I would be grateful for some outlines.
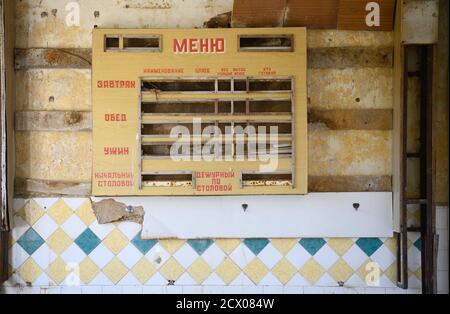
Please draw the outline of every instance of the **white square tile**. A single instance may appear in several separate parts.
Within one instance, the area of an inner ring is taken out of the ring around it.
[[[448,229],[448,221],[449,217],[448,213],[449,211],[448,207],[445,207],[439,206],[437,207],[436,208],[436,228],[439,229]]]
[[[258,284],[258,285],[265,286],[282,286],[282,284],[270,271]]]
[[[142,226],[139,224],[131,222],[120,222],[118,226],[118,228],[127,238],[131,240],[132,239],[140,232],[141,232]]]
[[[448,271],[449,253],[449,251],[440,250],[439,252],[438,250],[437,263],[437,270],[440,271]]]
[[[204,293],[203,291],[203,287],[202,286],[194,285],[184,285],[182,288],[183,294],[191,294],[200,295]]]
[[[390,280],[387,276],[383,274],[380,278],[379,283],[380,281],[380,287],[388,288],[392,288],[396,287],[396,284]]]
[[[87,227],[85,224],[77,215],[73,214],[61,225],[61,227],[65,233],[73,239],[76,239],[81,233],[85,231]]]
[[[43,294],[56,295],[61,294],[61,287],[41,287],[41,294]]]
[[[142,286],[123,286],[122,294],[131,294],[138,295],[143,293],[143,291]]]
[[[99,286],[105,286],[114,285],[112,282],[104,273],[101,272],[97,274],[97,275],[90,283],[90,285]]]
[[[81,287],[76,287],[62,286],[61,289],[61,294],[81,294],[82,292],[82,291]]]
[[[353,274],[345,283],[345,286],[348,287],[366,287],[367,285],[357,274]]]
[[[102,287],[100,286],[94,286],[90,285],[88,286],[82,286],[82,294],[102,294]]]
[[[408,269],[414,272],[421,266],[421,253],[413,244],[408,250]]]
[[[81,263],[86,257],[86,254],[81,250],[77,244],[73,243],[61,254],[61,258],[68,264],[76,265]]]
[[[283,255],[275,248],[274,249],[273,245],[270,243],[266,245],[266,247],[258,254],[258,258],[269,268],[267,269],[271,269],[282,259]]]
[[[129,271],[117,284],[117,285],[124,286],[136,286],[141,285],[141,284],[137,278],[135,277],[131,271]]]
[[[195,285],[197,284],[195,280],[186,272],[185,272],[176,280],[175,284],[177,285],[181,285],[186,286],[184,285],[190,286]]]
[[[354,270],[355,270],[359,269],[368,258],[366,254],[356,245],[352,245],[350,249],[342,256],[343,260]]]
[[[76,210],[88,200],[87,198],[64,198],[64,202],[71,208],[75,211]]]
[[[338,286],[338,284],[335,279],[334,279],[327,273],[326,273],[321,276],[321,278],[313,285],[317,286],[328,287],[330,286],[335,287],[333,286]]]
[[[224,292],[224,288],[223,286],[205,285],[207,286],[203,286],[203,293],[206,294],[223,294]]]
[[[421,289],[408,289],[407,292],[407,294],[422,294],[422,293]]]
[[[13,269],[17,269],[31,256],[17,243],[15,243],[9,251],[10,257],[11,265]]]
[[[373,287],[368,287],[370,288],[365,288],[365,294],[386,294],[386,290],[385,288]]]
[[[102,293],[105,294],[123,294],[123,287],[121,286],[105,286],[103,287],[102,288]]]
[[[394,263],[396,262],[396,258],[388,248],[384,245],[383,244],[371,257],[372,261],[378,264],[380,268],[383,272],[390,266]]]
[[[17,213],[22,207],[24,207],[28,200],[27,199],[19,198],[14,198],[13,201],[13,213]]]
[[[289,286],[310,286],[311,284],[302,276],[298,273],[296,273],[290,280],[286,285]]]
[[[284,287],[283,288],[283,293],[286,294],[303,294],[304,292],[304,291],[303,287],[295,286],[286,286]]]
[[[215,269],[225,260],[226,256],[222,250],[214,243],[202,254],[202,257],[206,262],[213,270]]]
[[[33,283],[34,286],[40,286],[38,287],[44,286],[48,286],[50,285],[52,281],[48,276],[46,273],[42,273]]]
[[[313,257],[324,269],[329,269],[339,258],[339,257],[328,245],[324,245]]]
[[[18,289],[19,294],[40,294],[40,287],[36,286],[34,287],[20,287],[19,291]]]
[[[100,240],[104,240],[106,237],[108,235],[113,231],[115,227],[114,224],[99,224],[97,220],[95,220],[89,227],[94,234],[98,236]]]
[[[114,256],[106,246],[102,243],[100,243],[89,255],[89,256],[94,263],[101,269],[105,267],[112,259]]]
[[[199,256],[191,246],[187,243],[185,243],[173,256],[185,269],[189,268],[189,267]]]
[[[163,286],[143,286],[143,294],[162,294],[163,292]]]
[[[162,244],[156,243],[145,256],[150,263],[157,269],[158,269],[172,256],[160,245]]]
[[[439,241],[438,250],[449,250],[448,235],[448,229],[436,229],[437,233],[439,236]]]
[[[241,272],[230,284],[230,285],[237,286],[253,286],[254,284],[245,274]]]
[[[309,260],[311,256],[301,245],[297,244],[290,250],[286,256],[286,258],[295,268],[299,269]]]
[[[202,285],[207,286],[219,286],[226,285],[226,284],[216,273],[212,273],[202,284]]]
[[[263,293],[266,294],[282,294],[284,293],[283,286],[263,286]]]
[[[264,290],[262,286],[243,286],[242,289],[242,293],[245,294],[254,294],[252,295],[259,294],[263,294],[264,292]]]
[[[255,257],[255,254],[249,250],[245,244],[242,243],[238,245],[238,246],[229,256],[232,260],[239,268],[244,269],[246,265],[252,261]]]
[[[156,272],[146,283],[146,285],[155,286],[164,286],[168,284],[167,278],[166,280],[159,272]]]
[[[313,286],[307,287],[308,286],[304,287],[304,294],[324,294],[325,292],[325,291],[324,287],[317,287]]]
[[[126,266],[130,269],[143,257],[143,254],[131,243],[129,243],[117,256],[124,264]]]
[[[238,286],[224,286],[223,289],[223,293],[226,294],[243,294],[243,286],[242,286],[236,285]]]
[[[164,293],[169,294],[182,294],[183,292],[182,287],[180,286],[165,286],[163,289]]]
[[[44,244],[35,251],[32,256],[33,260],[44,270],[47,269],[47,268],[54,259],[54,254],[51,254],[51,250],[45,242]]]
[[[58,229],[58,225],[49,216],[45,214],[34,224],[33,229],[45,240],[46,240]]]
[[[386,288],[386,294],[407,294],[407,290],[406,289],[402,289],[397,287],[395,288]]]
[[[448,271],[438,271],[437,274],[437,291],[441,293],[444,292],[448,293],[449,291],[449,276]]]
[[[30,227],[25,220],[24,220],[19,216],[14,216],[13,219],[13,228],[11,232],[11,235],[13,239],[17,241]]]

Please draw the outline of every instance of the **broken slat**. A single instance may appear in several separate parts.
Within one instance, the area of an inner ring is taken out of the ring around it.
[[[16,178],[15,183],[15,197],[26,197],[49,196],[89,196],[91,193],[91,182],[75,182],[53,181],[46,180],[28,179],[24,179]]]
[[[15,113],[15,126],[17,131],[88,131],[92,130],[92,116],[91,112],[71,111],[20,111]]]
[[[393,52],[392,48],[376,48],[334,47],[328,48],[316,48],[308,49],[308,68],[343,68],[366,67],[392,67]],[[81,68],[90,69],[92,60],[91,49],[72,49],[33,48],[29,49],[16,49],[15,60],[15,66],[16,70],[23,70],[37,68]]]
[[[308,181],[308,188],[309,192],[389,192],[392,188],[392,180],[391,176],[384,175],[382,176],[309,176]]]
[[[324,124],[329,130],[392,130],[393,125],[392,123],[393,113],[391,109],[348,109],[342,110],[338,109],[330,110],[309,109],[308,112],[308,122],[311,124]]]
[[[380,48],[376,49],[368,48],[317,48],[315,49],[308,49],[308,69],[325,68],[343,68],[366,67],[393,67],[393,48]]]
[[[19,49],[15,48],[15,69],[20,70],[36,68],[91,68],[92,62],[92,56],[91,49],[81,48],[64,49],[44,48],[39,48]]]

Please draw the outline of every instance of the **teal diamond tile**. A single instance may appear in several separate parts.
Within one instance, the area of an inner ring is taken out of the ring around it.
[[[418,238],[413,244],[420,252],[422,247],[421,239],[422,238]]]
[[[246,239],[244,240],[244,244],[256,255],[257,255],[266,247],[269,242],[269,240],[264,238],[259,238],[261,239]]]
[[[197,253],[197,254],[201,255],[213,244],[213,240],[209,239],[204,239],[206,240],[188,240],[187,242]]]
[[[156,240],[143,240],[141,237],[141,232],[139,232],[131,241],[131,242],[141,253],[145,255],[157,242]]]
[[[18,240],[17,243],[30,255],[31,255],[45,243],[45,242],[42,238],[33,228],[29,228]]]
[[[383,242],[378,238],[360,238],[355,242],[362,251],[368,256],[370,256],[378,250],[383,244]]]
[[[322,238],[304,238],[300,240],[299,243],[306,251],[313,256],[326,244],[326,241]]]
[[[92,229],[87,228],[75,241],[75,242],[87,255],[91,253],[101,242],[101,240],[90,230]]]

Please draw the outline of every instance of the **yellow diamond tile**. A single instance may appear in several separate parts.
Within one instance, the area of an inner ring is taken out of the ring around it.
[[[116,255],[122,251],[126,246],[129,243],[129,239],[117,228],[116,228],[104,239],[103,243],[112,253]]]
[[[73,242],[73,240],[60,228],[58,228],[46,241],[47,245],[55,252],[58,254],[62,254]]]
[[[93,211],[91,202],[88,198],[84,203],[77,208],[75,212],[78,217],[88,226],[92,224],[96,219],[96,218]]]
[[[271,243],[278,251],[284,255],[286,255],[294,246],[298,244],[298,240],[296,239],[273,239],[272,238]]]
[[[290,281],[297,271],[297,270],[286,258],[282,258],[272,269],[272,274],[283,284],[285,284]]]
[[[340,282],[345,282],[351,277],[353,273],[353,269],[342,259],[340,259],[327,271],[336,282],[342,281]]]
[[[367,268],[370,270],[367,270],[366,268],[370,262],[371,264],[372,262],[372,260],[371,259],[367,259],[358,269],[356,272],[356,273],[360,278],[362,280],[365,282],[366,282],[366,278],[369,274],[369,272],[373,271],[372,267]]]
[[[340,256],[344,255],[354,244],[354,243],[351,239],[341,238],[331,238],[333,239],[328,239],[327,242],[330,248]]]
[[[62,259],[58,257],[47,269],[46,272],[51,279],[57,284],[61,284],[72,270]]]
[[[159,270],[160,274],[165,278],[168,280],[176,281],[184,272],[185,271],[183,267],[173,258],[171,257]]]
[[[33,226],[45,213],[45,212],[39,205],[36,201],[33,199],[26,203],[24,207],[20,208],[18,213],[20,217],[26,221],[30,226]]]
[[[301,268],[299,272],[310,284],[312,284],[316,283],[325,272],[325,271],[321,265],[316,261],[312,258],[309,261],[304,264]]]
[[[175,253],[184,245],[186,241],[182,240],[174,239],[162,239],[164,240],[159,240],[159,242],[171,255]]]
[[[126,274],[129,270],[117,257],[114,257],[102,270],[105,275],[115,284],[117,284]]]
[[[138,279],[141,284],[144,284],[155,274],[156,270],[154,266],[144,257],[134,265],[131,271],[132,271],[133,275]]]
[[[18,272],[20,276],[23,280],[24,282],[32,284],[42,273],[43,272],[42,270],[36,262],[30,257],[21,265]]]
[[[239,274],[241,271],[239,267],[229,258],[226,258],[216,269],[215,271],[218,276],[227,284],[231,283]]]
[[[397,253],[397,242],[396,238],[388,238],[384,243],[384,244],[395,256]]]
[[[414,273],[415,276],[419,279],[423,278],[422,277],[421,267],[418,267],[416,271]]]
[[[100,270],[96,264],[88,257],[87,257],[80,263],[79,268],[79,274],[81,281],[85,283],[85,284],[89,284],[97,275],[100,271]]]
[[[267,274],[269,270],[268,269],[261,261],[260,259],[256,257],[256,258],[245,267],[243,271],[255,284],[258,284]]]
[[[239,239],[216,239],[215,242],[216,245],[225,253],[229,255],[230,254],[238,247],[241,242],[241,240]]]
[[[389,279],[392,283],[396,284],[397,280],[397,264],[395,261],[393,264],[386,269],[384,273]]]
[[[189,275],[199,284],[203,283],[204,280],[209,277],[209,276],[212,272],[212,270],[209,265],[205,262],[203,258],[200,257],[189,267],[187,271],[188,271]]]
[[[72,208],[65,203],[63,199],[59,199],[56,203],[49,208],[47,212],[50,217],[59,225],[62,225],[73,213],[73,212]]]

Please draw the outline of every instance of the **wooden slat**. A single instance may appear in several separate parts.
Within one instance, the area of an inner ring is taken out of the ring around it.
[[[341,68],[364,67],[392,67],[393,52],[392,48],[375,48],[339,47],[331,47],[329,48],[316,48],[308,49],[308,68]],[[32,48],[28,49],[16,49],[15,62],[16,70],[23,70],[35,68],[81,68],[90,69],[92,60],[91,49],[63,49],[41,48]]]
[[[287,0],[247,0],[245,1],[234,1],[232,17],[232,27],[278,27],[283,26],[285,16],[285,12]]]
[[[308,188],[309,192],[386,192],[391,191],[392,186],[391,181],[391,176],[309,176],[308,181]]]
[[[308,111],[308,122],[311,124],[324,124],[328,129],[335,130],[392,130],[392,110],[388,109],[358,109],[338,110],[340,109],[332,110],[322,110],[312,109]]]
[[[313,125],[323,124],[327,128],[331,130],[392,130],[392,109],[333,109],[329,110],[311,109],[308,112],[308,124]],[[92,116],[91,112],[74,111],[22,111],[16,113],[16,121],[15,123],[16,131],[92,131]]]
[[[316,0],[312,1],[296,0],[289,0],[287,3],[286,17],[284,25],[285,27],[306,26],[310,29],[335,29],[337,26],[337,13],[339,2],[339,0]]]
[[[392,67],[393,63],[393,48],[381,48],[377,49],[365,48],[318,48],[316,49],[308,49],[308,68],[312,69],[319,68],[342,68],[365,67]]]
[[[15,183],[15,196],[18,197],[50,196],[89,196],[91,193],[91,182],[74,182],[54,181],[44,180],[28,179],[24,179],[16,178]]]
[[[382,192],[391,191],[391,176],[309,176],[309,192]],[[16,188],[16,197],[73,196],[90,196],[91,190],[91,182],[71,182],[25,179],[16,179],[15,190]]]
[[[17,131],[90,131],[92,128],[92,114],[88,112],[73,111],[69,112],[63,111],[24,111],[15,113],[15,126]]]
[[[92,60],[91,49],[80,49],[76,48],[68,49],[38,48],[32,48],[28,49],[16,49],[15,58],[15,66],[16,70],[19,70],[35,68],[91,68]]]

